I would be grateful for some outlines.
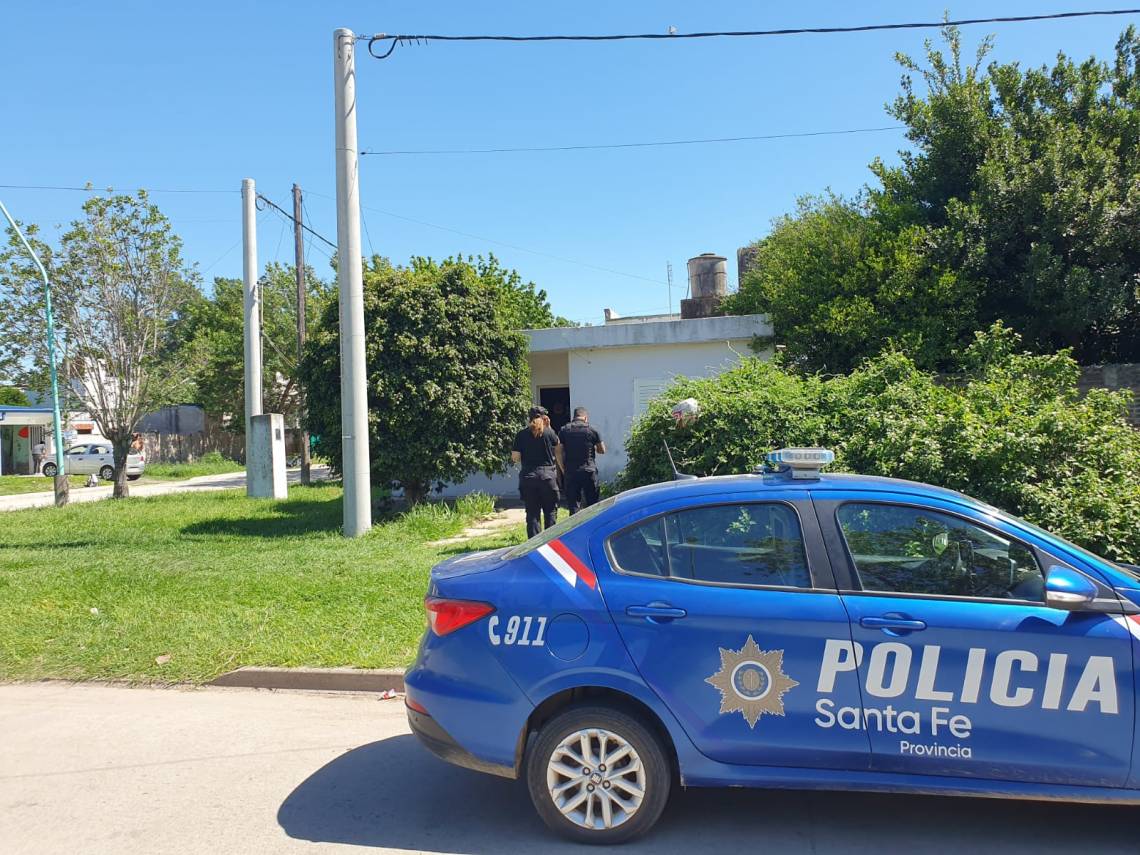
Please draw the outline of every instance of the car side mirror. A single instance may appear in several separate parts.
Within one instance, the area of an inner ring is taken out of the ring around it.
[[[1098,595],[1098,588],[1091,580],[1074,570],[1061,566],[1051,566],[1047,572],[1045,584],[1045,602],[1048,607],[1069,611],[1082,611],[1092,606]]]

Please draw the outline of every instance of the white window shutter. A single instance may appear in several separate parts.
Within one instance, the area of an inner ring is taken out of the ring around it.
[[[646,411],[651,400],[661,394],[668,387],[668,381],[663,379],[634,379],[634,416],[638,417]]]

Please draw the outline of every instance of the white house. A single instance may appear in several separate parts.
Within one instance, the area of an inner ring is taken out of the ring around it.
[[[607,318],[605,325],[523,331],[529,337],[532,400],[549,408],[554,423],[567,416],[575,406],[585,406],[606,444],[608,453],[598,458],[600,480],[611,480],[626,465],[625,443],[635,418],[644,412],[650,400],[659,394],[676,376],[701,377],[717,375],[746,357],[756,355],[750,347],[755,336],[772,336],[772,329],[765,315],[688,318],[661,315],[647,318]],[[447,496],[480,490],[499,496],[517,493],[517,472],[510,469],[506,475],[488,479],[480,474],[445,490]]]

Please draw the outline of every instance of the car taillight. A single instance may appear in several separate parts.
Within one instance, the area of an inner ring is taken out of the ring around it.
[[[426,597],[425,608],[432,631],[438,636],[444,636],[478,620],[494,611],[494,606],[481,602],[432,597]]]
[[[414,711],[425,715],[429,715],[427,709],[421,704],[405,694],[405,703],[407,707]]]

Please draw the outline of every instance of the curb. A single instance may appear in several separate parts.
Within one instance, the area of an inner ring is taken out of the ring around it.
[[[404,692],[403,670],[395,669],[317,668],[291,668],[246,666],[222,675],[206,684],[212,686],[319,691],[379,692]]]

